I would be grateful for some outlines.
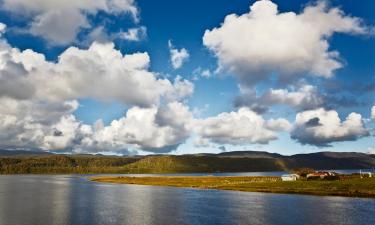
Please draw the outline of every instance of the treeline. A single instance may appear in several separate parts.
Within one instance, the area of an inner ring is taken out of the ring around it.
[[[268,171],[291,171],[297,168],[309,167],[317,170],[336,169],[371,169],[375,167],[375,155],[339,153],[317,153],[289,156],[285,156],[270,154],[259,155],[259,152],[253,154],[249,152],[244,155],[184,155],[180,156],[170,155],[148,156],[128,157],[106,156],[80,155],[15,156],[0,157],[0,174],[46,174],[79,173],[83,174],[94,173],[193,173],[204,172],[208,173],[219,172],[245,172]]]
[[[0,174],[50,174],[73,173],[83,174],[92,173],[183,173],[206,172],[236,172],[259,171],[276,171],[285,169],[274,159],[232,158],[209,156],[157,156],[135,157],[92,156],[77,156],[54,155],[50,156],[16,157],[8,157],[0,158]]]
[[[127,171],[134,173],[193,173],[204,172],[208,173],[221,172],[244,172],[267,171],[276,171],[287,170],[278,159],[266,158],[250,158],[246,157],[240,158],[223,157],[211,156],[150,156],[141,159],[137,162],[126,165]]]
[[[77,156],[55,155],[50,156],[17,157],[6,157],[0,158],[0,174],[37,174],[46,173],[50,174],[67,173],[116,173],[126,173],[124,166],[125,165],[139,160],[135,157],[97,156]]]

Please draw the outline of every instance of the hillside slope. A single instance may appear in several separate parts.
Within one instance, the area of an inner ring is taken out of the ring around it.
[[[206,172],[210,173],[215,172],[245,172],[268,171],[286,171],[304,167],[308,167],[316,169],[371,169],[375,167],[375,155],[371,155],[362,153],[347,153],[325,152],[285,156],[273,153],[248,151],[246,152],[229,152],[217,154],[177,155],[162,155],[129,157],[92,155],[60,155],[56,154],[48,155],[14,155],[6,154],[0,157],[0,174],[50,173],[185,173]]]
[[[206,156],[149,156],[133,163],[128,164],[124,166],[130,173],[177,173],[208,172],[234,172],[257,171],[275,171],[284,170],[283,166],[279,164],[279,159],[271,158],[260,158],[238,157],[234,158],[230,157]]]

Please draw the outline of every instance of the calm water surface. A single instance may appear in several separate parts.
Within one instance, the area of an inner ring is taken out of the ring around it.
[[[168,225],[179,224],[290,224],[294,225],[303,224],[375,224],[375,199],[334,197],[323,197],[299,195],[252,193],[229,191],[203,190],[133,185],[105,184],[87,181],[86,177],[70,175],[6,175],[0,177],[0,225],[42,225],[88,224],[92,225],[101,224],[129,224],[133,225],[152,224]]]

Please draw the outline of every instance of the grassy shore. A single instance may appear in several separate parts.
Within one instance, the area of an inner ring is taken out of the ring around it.
[[[301,180],[293,182],[284,182],[278,177],[217,177],[213,176],[185,177],[174,177],[162,176],[160,177],[97,177],[91,178],[91,181],[125,184],[152,185],[157,186],[187,187],[190,188],[209,189],[228,190],[252,192],[282,193],[297,194],[321,195],[334,196],[359,197],[375,197],[375,178],[365,178],[361,179],[356,177],[345,177],[347,178],[334,181],[323,181],[325,180],[311,181]]]

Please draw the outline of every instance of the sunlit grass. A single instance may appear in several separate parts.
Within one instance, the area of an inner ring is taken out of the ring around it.
[[[255,192],[285,193],[298,194],[326,195],[356,197],[375,197],[375,178],[366,178],[362,179],[355,177],[354,178],[331,181],[320,180],[312,181],[301,180],[292,182],[284,182],[278,177],[217,177],[213,176],[185,177],[175,177],[163,176],[161,177],[99,177],[91,178],[92,181],[103,182],[126,184],[151,185],[160,186],[187,187],[192,188],[229,190]]]

